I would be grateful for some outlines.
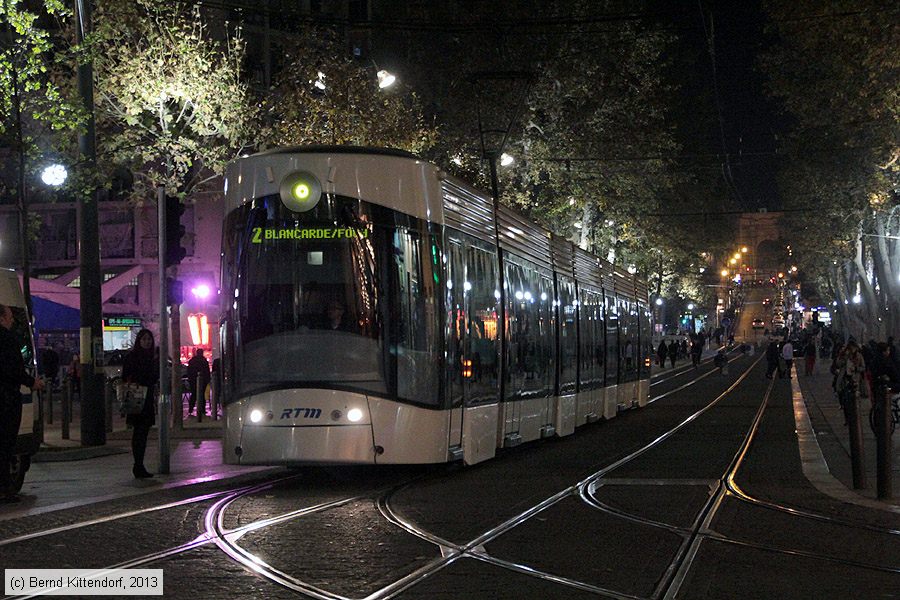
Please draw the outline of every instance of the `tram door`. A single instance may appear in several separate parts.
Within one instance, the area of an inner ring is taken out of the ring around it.
[[[492,457],[496,449],[500,367],[499,344],[499,308],[496,253],[489,245],[478,242],[460,234],[449,234],[447,241],[448,256],[447,293],[447,387],[451,410],[450,438],[447,443],[451,453],[461,452],[465,462],[470,464]]]

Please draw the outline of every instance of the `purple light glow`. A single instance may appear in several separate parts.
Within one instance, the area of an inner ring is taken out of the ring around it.
[[[204,284],[201,284],[191,289],[193,295],[199,298],[203,299],[207,298],[210,294],[210,289],[208,285]]]

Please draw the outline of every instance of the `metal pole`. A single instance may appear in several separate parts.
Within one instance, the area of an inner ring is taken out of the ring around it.
[[[167,287],[165,268],[166,230],[166,198],[164,186],[157,186],[158,217],[159,293],[160,319],[159,324],[159,390],[158,399],[159,425],[158,431],[159,439],[159,473],[164,474],[170,473],[169,424],[169,391],[170,387],[167,376],[168,338]]]
[[[69,428],[71,412],[72,386],[72,382],[70,377],[67,377],[63,390],[61,424],[61,438],[66,440],[70,439],[70,428]]]
[[[495,235],[495,243],[497,250],[498,280],[500,293],[499,306],[498,332],[500,345],[499,367],[498,372],[499,396],[498,401],[503,402],[505,395],[506,359],[507,352],[506,329],[506,305],[507,293],[505,287],[504,267],[500,242],[500,234],[499,217],[500,201],[497,168],[498,155],[495,151],[487,156],[489,163],[492,189]]]
[[[849,402],[848,418],[850,441],[852,474],[853,478],[853,484],[855,489],[862,489],[866,488],[866,481],[864,467],[864,462],[862,431],[861,421],[859,417],[859,394],[855,392]],[[865,385],[865,380],[860,384]]]
[[[888,389],[886,383],[882,381],[876,381],[874,387],[876,412],[877,460],[876,478],[877,496],[879,500],[890,500],[892,496],[892,454],[891,423],[892,417]]]
[[[100,261],[98,216],[98,190],[94,190],[81,198],[81,220],[79,246],[80,264],[80,308],[81,414],[81,443],[85,446],[105,445],[106,441],[105,412],[103,405],[102,378],[95,377],[95,366],[102,366],[102,298],[101,294],[102,276]],[[88,116],[84,132],[79,134],[79,148],[91,172],[95,168],[96,162],[95,129],[93,106],[92,64],[88,61],[78,64],[78,89]],[[76,0],[75,5],[77,44],[82,45],[91,27],[90,1]]]

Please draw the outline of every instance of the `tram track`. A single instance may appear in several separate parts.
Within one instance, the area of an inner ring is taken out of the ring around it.
[[[665,443],[668,439],[712,409],[742,384],[760,360],[761,355],[717,397],[641,447],[617,459],[580,480],[463,543],[450,541],[406,518],[392,507],[392,498],[400,491],[425,478],[420,475],[383,488],[346,496],[228,528],[225,519],[229,509],[241,499],[284,484],[299,476],[294,475],[254,485],[247,485],[177,501],[0,540],[1,546],[194,503],[214,501],[203,517],[204,529],[196,538],[163,550],[133,558],[98,570],[143,567],[213,544],[229,559],[250,572],[294,593],[322,600],[351,600],[357,597],[330,591],[266,562],[239,543],[246,534],[319,513],[324,513],[357,501],[372,501],[383,518],[392,525],[436,547],[436,557],[396,580],[364,596],[365,600],[383,600],[401,594],[463,558],[473,559],[550,583],[603,597],[630,600],[647,597],[657,599],[676,598],[698,557],[701,544],[712,542],[836,563],[851,567],[874,569],[896,574],[900,569],[818,553],[754,542],[720,534],[713,529],[712,523],[725,500],[730,498],[799,517],[813,519],[830,524],[859,528],[862,524],[754,498],[737,484],[735,477],[746,457],[765,410],[774,382],[770,382],[752,423],[724,474],[718,479],[693,480],[692,485],[705,485],[712,489],[708,499],[690,527],[681,527],[635,515],[602,502],[595,494],[612,472]],[[666,530],[681,537],[683,541],[651,596],[641,596],[539,569],[531,565],[497,557],[488,552],[487,545],[563,501],[574,497],[595,509],[628,521]],[[656,401],[685,389],[717,371],[712,369],[683,384],[652,399]],[[867,526],[868,531],[897,535],[897,530]]]

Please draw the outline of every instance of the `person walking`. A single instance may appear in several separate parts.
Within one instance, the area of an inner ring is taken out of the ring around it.
[[[836,360],[836,373],[838,398],[845,417],[845,425],[849,425],[851,421],[851,412],[858,414],[858,410],[853,411],[859,396],[864,393],[862,386],[866,384],[865,378],[866,364],[856,340],[850,339]]]
[[[804,350],[805,362],[805,376],[813,376],[816,360],[816,341],[814,337],[811,337],[807,342]]]
[[[22,412],[22,395],[19,388],[24,385],[34,391],[41,391],[45,383],[38,377],[33,377],[27,372],[21,352],[23,344],[13,332],[15,319],[10,307],[0,304],[0,503],[14,503],[20,501],[11,478],[11,472]]]
[[[196,405],[198,420],[206,413],[205,390],[211,379],[209,364],[204,355],[204,350],[201,348],[197,348],[194,355],[189,361],[187,367],[187,376],[190,388],[189,414],[193,412]]]
[[[714,359],[714,365],[719,371],[720,376],[725,374],[725,368],[728,363],[728,360],[724,348],[720,348],[716,355]]]
[[[678,345],[676,341],[672,340],[669,345],[667,351],[667,355],[670,361],[671,367],[674,369],[678,353]]]
[[[785,365],[784,373],[787,378],[791,378],[792,369],[793,361],[793,346],[790,340],[786,340],[782,347],[782,357],[784,361]]]
[[[766,362],[767,366],[766,371],[766,377],[771,380],[779,367],[779,349],[778,344],[774,341],[770,341],[767,347],[766,354]]]
[[[144,467],[144,459],[149,432],[155,421],[155,406],[153,400],[157,389],[159,373],[154,337],[148,329],[141,329],[136,336],[133,347],[124,360],[122,372],[122,378],[125,383],[135,383],[147,388],[143,409],[140,413],[127,415],[126,423],[133,428],[132,442],[133,464],[133,474],[135,478],[140,479],[148,478],[154,476]]]
[[[699,337],[695,337],[692,341],[691,347],[691,351],[692,363],[695,369],[699,368],[700,361],[703,349],[702,342]]]
[[[667,348],[665,340],[661,340],[657,350],[658,365],[662,368],[664,368],[666,360],[667,354]]]

